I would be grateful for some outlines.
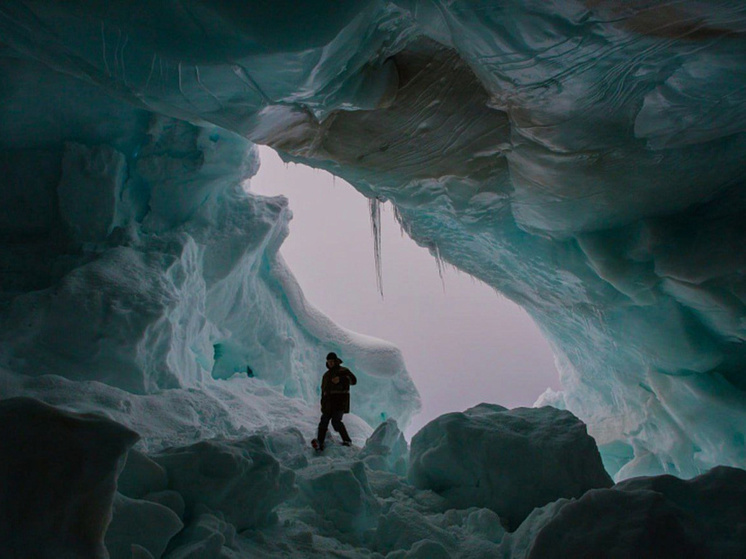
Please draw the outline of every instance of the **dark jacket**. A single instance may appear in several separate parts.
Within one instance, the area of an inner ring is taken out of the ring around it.
[[[347,368],[337,365],[326,371],[322,378],[321,389],[321,410],[323,414],[330,415],[340,412],[345,413],[349,413],[350,409],[350,399],[349,390],[351,385],[355,385],[357,382],[355,375]],[[340,381],[336,384],[331,381],[335,377],[339,377]]]

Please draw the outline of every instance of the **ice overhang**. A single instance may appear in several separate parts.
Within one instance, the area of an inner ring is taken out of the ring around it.
[[[209,123],[277,149],[286,157],[340,174],[367,196],[391,200],[411,237],[524,306],[547,334],[562,366],[564,394],[547,396],[545,401],[568,407],[589,423],[600,444],[619,449],[626,475],[659,470],[690,475],[716,463],[744,466],[744,387],[746,291],[743,241],[746,128],[744,11],[738,3],[654,3],[572,2],[529,7],[522,2],[438,5],[422,1],[349,3],[331,12],[324,2],[286,3],[277,17],[252,4],[238,9],[231,3],[150,3],[140,10],[121,3],[95,3],[5,2],[0,13],[6,63],[16,65],[4,97],[34,88],[23,68],[32,63],[126,105],[131,116],[115,126],[130,127],[129,139],[141,132],[143,113],[155,113],[202,125]],[[4,136],[12,129],[36,148],[45,127],[26,128],[12,104],[5,103]]]

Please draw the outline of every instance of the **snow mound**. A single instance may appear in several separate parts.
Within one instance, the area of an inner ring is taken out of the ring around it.
[[[612,489],[591,490],[578,500],[561,500],[534,511],[518,529],[503,540],[500,557],[514,559],[543,559],[573,557],[626,557],[630,556],[659,559],[741,557],[746,546],[746,471],[728,467],[717,467],[702,475],[687,481],[669,475],[631,479],[618,484]]]
[[[427,425],[412,438],[409,478],[416,487],[431,489],[444,496],[451,507],[481,506],[494,510],[508,528],[515,529],[532,510],[563,497],[579,497],[589,489],[612,486],[612,481],[604,469],[595,442],[587,433],[585,425],[569,412],[549,407],[507,409],[497,405],[481,404],[462,413],[452,413],[441,416]]]

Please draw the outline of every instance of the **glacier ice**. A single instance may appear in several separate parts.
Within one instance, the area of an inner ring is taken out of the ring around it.
[[[105,545],[111,559],[130,559],[132,555],[132,548],[135,544],[154,557],[162,557],[171,539],[183,529],[184,525],[179,516],[169,508],[160,504],[147,499],[141,500],[130,499],[119,494],[115,497],[112,509],[112,519],[106,531]]]
[[[380,424],[368,438],[359,456],[363,459],[368,467],[375,470],[389,471],[405,476],[408,466],[409,450],[407,442],[394,420],[389,419]]]
[[[611,557],[628,555],[630,550],[638,550],[640,556],[661,558],[688,557],[736,557],[742,555],[746,543],[742,532],[732,530],[734,519],[744,515],[743,496],[744,470],[726,467],[718,467],[705,474],[686,481],[667,475],[650,478],[642,477],[621,482],[611,489],[594,489],[577,500],[561,500],[534,511],[518,530],[503,539],[500,558],[557,558],[583,555]]]
[[[415,388],[407,374],[400,351],[386,342],[344,331],[310,305],[277,253],[291,215],[284,200],[251,196],[240,185],[259,168],[253,145],[237,135],[211,126],[201,127],[129,107],[84,84],[30,62],[21,69],[23,78],[11,94],[15,109],[52,123],[58,137],[43,137],[40,123],[18,132],[18,150],[58,167],[59,176],[47,176],[46,192],[60,207],[38,223],[4,223],[9,239],[1,257],[7,267],[2,314],[2,359],[8,371],[33,376],[52,373],[75,380],[98,381],[141,395],[165,389],[187,389],[251,369],[256,381],[278,388],[285,396],[315,402],[325,352],[337,349],[362,378],[366,389],[356,394],[358,414],[371,424],[386,416],[406,423],[419,406]],[[7,163],[18,179],[10,184],[10,198],[34,195],[24,192],[25,177],[35,177],[37,168],[23,156]],[[50,93],[65,91],[63,104],[39,115],[35,99],[25,87]],[[135,122],[116,129],[105,123],[123,113]],[[10,70],[21,63],[11,57],[2,60]],[[85,193],[98,183],[100,196],[93,198]],[[83,189],[74,197],[71,184]],[[82,100],[75,108],[69,96]]]
[[[506,409],[501,406],[482,404],[460,413],[445,414],[426,425],[412,439],[409,478],[416,487],[433,490],[442,495],[453,508],[460,509],[475,506],[487,507],[500,515],[506,527],[512,530],[518,527],[532,510],[563,497],[579,497],[590,489],[611,486],[612,482],[604,468],[595,443],[587,433],[585,425],[570,413],[550,407]]]
[[[122,242],[140,226],[156,236],[189,220],[196,227],[214,201],[207,186],[239,176],[241,144],[225,130],[277,149],[288,159],[327,169],[345,178],[370,199],[391,200],[412,238],[450,263],[484,281],[527,309],[551,341],[562,369],[563,394],[543,400],[570,409],[588,423],[603,450],[615,448],[616,478],[663,471],[691,477],[718,463],[744,465],[743,428],[741,237],[743,151],[741,6],[731,1],[620,6],[615,3],[434,3],[409,0],[350,3],[332,13],[318,3],[283,3],[283,17],[270,16],[257,4],[197,3],[188,11],[157,1],[149,8],[158,22],[147,26],[116,1],[108,8],[15,0],[3,5],[4,66],[18,85],[4,93],[3,145],[20,152],[3,157],[14,189],[8,200],[32,211],[35,232],[68,222],[66,234],[91,235],[113,226]],[[48,287],[82,262],[57,257],[62,239],[41,242],[9,211],[5,224],[27,238],[23,248],[3,257],[19,290]],[[259,357],[212,334],[187,345],[194,358],[179,364],[179,350],[154,362],[121,363],[158,370],[159,386],[179,384],[168,369],[178,365],[190,379],[200,375],[193,361],[210,362],[208,338],[231,349],[219,377]],[[108,208],[88,215],[72,201],[33,203],[76,181],[83,191],[98,171],[75,169],[81,155],[112,173],[100,203]],[[125,185],[115,184],[122,161],[106,145],[125,155],[129,177]],[[706,420],[687,411],[713,403],[720,411]],[[228,298],[224,283],[206,277],[209,294]],[[209,273],[221,274],[221,250],[213,247]],[[311,389],[296,378],[287,387],[307,398]],[[315,29],[299,14],[327,17]],[[67,176],[59,180],[60,148]],[[204,132],[190,131],[185,121],[199,124]],[[368,409],[365,418],[379,417],[382,410]],[[127,389],[146,390],[140,378]],[[193,336],[202,325],[183,325]],[[49,109],[38,100],[58,99]],[[24,172],[31,160],[37,174]],[[189,250],[180,257],[188,268]]]
[[[201,450],[207,439],[221,440],[228,456],[243,452],[226,442],[261,437],[266,453],[307,481],[327,462],[333,476],[359,486],[358,500],[336,499],[335,506],[352,506],[359,521],[343,533],[326,528],[322,500],[277,504],[278,525],[235,533],[255,523],[200,503],[189,490],[197,475],[173,489],[142,459],[139,467],[153,475],[151,488],[126,478],[135,506],[179,516],[181,497],[189,522],[165,551],[171,557],[390,552],[393,557],[494,556],[501,533],[486,509],[448,509],[447,501],[400,478],[407,458],[392,423],[375,435],[356,466],[331,446],[330,455],[315,462],[296,450],[315,423],[318,382],[325,351],[338,351],[360,379],[349,424],[358,445],[388,418],[404,426],[420,404],[399,350],[385,342],[346,331],[312,307],[278,253],[291,214],[286,201],[255,196],[243,187],[259,165],[253,143],[270,145],[284,157],[342,175],[370,200],[391,201],[406,232],[440,259],[486,282],[527,309],[551,342],[561,371],[563,391],[546,393],[538,403],[567,409],[586,422],[614,479],[668,473],[690,479],[717,465],[745,466],[744,292],[744,9],[740,2],[462,2],[407,0],[328,3],[320,2],[149,2],[147,9],[122,2],[7,0],[0,5],[0,392],[4,406],[18,405],[13,396],[33,397],[58,407],[54,418],[75,412],[103,414],[100,432],[120,433],[94,500],[98,520],[79,540],[100,556],[118,462],[138,432],[137,451],[155,458],[170,448]],[[572,505],[557,501],[535,515],[571,514],[582,503],[624,500],[671,511],[670,496],[621,495],[615,488],[588,493]],[[157,554],[162,547],[147,538],[133,544],[139,557]],[[538,539],[542,523],[533,518],[525,541]],[[224,461],[227,469],[249,467],[247,457]],[[698,525],[681,520],[682,531],[696,533]],[[502,554],[519,554],[505,543]]]
[[[744,522],[743,470],[722,467],[687,482],[671,476],[629,479],[609,489],[591,489],[575,499],[562,498],[532,511],[513,533],[505,532],[513,514],[539,504],[534,498],[497,512],[467,499],[455,507],[448,496],[410,484],[397,463],[370,461],[408,452],[394,421],[385,422],[359,449],[331,443],[322,455],[311,449],[298,429],[288,428],[230,439],[214,439],[152,453],[130,450],[125,463],[121,441],[112,441],[111,432],[126,435],[125,450],[137,437],[132,431],[100,416],[65,412],[28,398],[4,399],[2,407],[5,431],[15,431],[36,449],[35,458],[57,463],[59,469],[83,478],[63,487],[30,457],[29,446],[17,446],[19,436],[4,438],[13,448],[4,450],[6,472],[28,473],[21,466],[31,465],[39,475],[28,477],[35,489],[8,494],[0,503],[0,514],[16,533],[1,533],[4,551],[15,557],[55,557],[62,553],[78,553],[71,556],[124,558],[139,557],[193,558],[198,557],[327,557],[331,555],[386,558],[465,557],[566,557],[582,550],[613,550],[625,555],[631,548],[648,557],[731,556],[743,548],[742,533],[735,528]],[[556,443],[547,434],[556,418],[572,419],[569,413],[549,408],[510,411],[492,406],[481,406],[462,414],[447,414],[424,429],[449,422],[454,433],[475,432],[475,417],[481,430],[492,433],[473,446],[477,449],[492,445],[513,450],[498,471],[509,480],[525,479],[528,469],[540,488],[564,478],[553,471],[564,466],[551,459],[533,464],[517,451],[528,439],[535,455],[552,457]],[[489,470],[488,463],[462,452],[437,461],[444,471]],[[579,421],[573,419],[588,441],[571,436],[580,454],[595,454],[596,467],[601,468],[598,452]],[[63,518],[43,506],[52,494],[66,506]],[[505,415],[522,424],[523,444],[505,426]],[[447,445],[464,450],[467,438],[452,438]],[[14,516],[23,502],[28,512],[26,522]],[[76,509],[71,503],[85,503],[95,508],[93,523],[88,508]],[[83,520],[84,532],[65,526],[73,520]],[[532,492],[526,483],[504,485]],[[95,544],[94,551],[81,551],[80,544]],[[97,485],[91,475],[103,477],[104,489]],[[70,510],[81,510],[82,516],[69,515]],[[531,411],[535,421],[522,420]],[[77,471],[86,463],[87,476]],[[592,477],[583,467],[577,474]],[[611,483],[606,473],[601,487]],[[112,467],[102,469],[102,459]]]
[[[177,492],[185,499],[186,514],[191,515],[202,506],[222,511],[227,521],[240,530],[266,523],[273,508],[292,494],[294,477],[292,473],[281,466],[267,450],[264,440],[258,436],[253,436],[236,443],[227,442],[214,439],[197,443],[186,447],[168,448],[153,456],[154,460],[166,470],[169,483],[168,488]]]

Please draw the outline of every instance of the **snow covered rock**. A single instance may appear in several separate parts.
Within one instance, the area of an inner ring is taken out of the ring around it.
[[[532,510],[563,497],[579,497],[589,489],[612,486],[612,481],[604,469],[594,440],[587,434],[585,425],[569,412],[549,407],[507,409],[497,405],[481,404],[462,413],[446,414],[429,423],[412,438],[409,477],[415,486],[434,490],[445,497],[451,506],[458,508],[474,506],[490,508],[499,514],[508,529],[515,529]]]
[[[660,559],[742,557],[746,546],[746,471],[727,467],[718,467],[687,482],[669,475],[634,479],[617,484],[614,488],[591,490],[577,500],[562,499],[534,511],[515,532],[503,540],[500,557],[504,559],[557,559],[569,557],[634,557]]]
[[[117,476],[123,464],[126,451],[139,439],[137,434],[119,424],[99,416],[67,412],[28,398],[14,398],[0,401],[0,515],[0,547],[3,557],[20,559],[30,557],[55,559],[63,557],[105,558],[104,536],[110,521]]]
[[[294,493],[294,473],[280,465],[267,449],[264,439],[258,435],[244,439],[231,441],[219,440],[204,441],[188,446],[167,449],[151,457],[167,471],[169,482],[169,488],[181,494],[185,500],[187,520],[202,506],[211,511],[219,511],[225,516],[225,520],[240,530],[264,524],[271,520],[272,509]]]

